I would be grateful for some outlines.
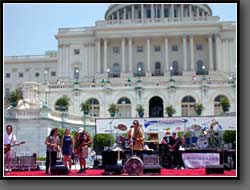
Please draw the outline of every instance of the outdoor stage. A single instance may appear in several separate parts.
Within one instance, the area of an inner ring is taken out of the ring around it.
[[[87,169],[85,173],[82,173],[78,174],[77,171],[79,170],[73,170],[67,175],[55,175],[45,174],[45,171],[13,171],[9,173],[5,173],[6,178],[7,177],[21,177],[19,176],[27,177],[31,177],[35,176],[40,177],[53,177],[57,176],[64,177],[91,177],[95,176],[104,177],[112,176],[117,177],[121,176],[124,177],[128,176],[128,173],[124,173],[120,175],[115,174],[113,175],[103,175],[105,170],[101,169]],[[206,170],[205,168],[193,169],[183,169],[185,170],[177,169],[178,170],[172,169],[168,169],[162,168],[160,172],[160,174],[144,174],[143,177],[151,176],[164,177],[201,177],[199,176],[205,177],[203,176],[212,177],[231,177],[229,176],[235,177],[236,175],[236,170],[226,170],[225,169],[224,174],[206,174]]]

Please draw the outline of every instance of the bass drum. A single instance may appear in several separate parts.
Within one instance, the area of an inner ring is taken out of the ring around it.
[[[132,156],[131,158],[126,161],[124,168],[126,173],[128,173],[128,175],[142,175],[143,173],[143,162],[140,158],[136,156]]]
[[[199,137],[197,141],[197,145],[199,149],[207,149],[209,145],[208,142],[207,137],[203,136]]]

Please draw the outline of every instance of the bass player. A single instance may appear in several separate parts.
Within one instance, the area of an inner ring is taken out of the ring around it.
[[[13,151],[11,150],[11,146],[12,146],[16,144],[16,140],[17,140],[15,135],[12,132],[13,129],[11,125],[7,125],[6,127],[6,131],[4,135],[4,150],[5,166],[5,170],[6,172],[10,172],[11,170],[11,163],[13,156]],[[7,163],[7,167],[6,165]]]

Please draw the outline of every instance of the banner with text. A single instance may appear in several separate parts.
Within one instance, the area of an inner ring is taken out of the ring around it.
[[[207,164],[208,165],[219,165],[220,163],[220,154],[218,153],[182,153],[182,158],[186,169],[187,168],[205,168]]]

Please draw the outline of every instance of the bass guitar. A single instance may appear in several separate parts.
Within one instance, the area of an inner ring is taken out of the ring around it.
[[[177,142],[173,145],[170,145],[169,143],[168,147],[170,152],[174,152],[176,149],[177,144],[178,145],[181,140],[179,139],[175,141]]]
[[[22,144],[25,144],[27,142],[23,141],[22,142],[11,145],[12,144],[4,145],[4,153],[6,153],[11,150],[11,147],[18,146]]]

